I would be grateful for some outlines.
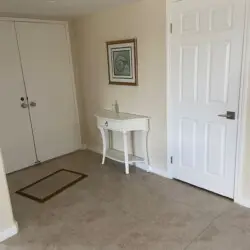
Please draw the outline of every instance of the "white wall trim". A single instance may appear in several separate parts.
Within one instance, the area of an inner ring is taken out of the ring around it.
[[[168,163],[167,172],[166,170],[168,178],[170,179],[174,179],[175,178],[173,165],[170,163]]]
[[[0,17],[0,21],[10,21],[25,22],[42,23],[47,23],[62,24],[64,25],[68,23],[68,21],[62,21],[54,20],[38,19],[26,18],[22,18],[6,17]]]
[[[239,198],[240,199],[235,199],[234,202],[240,205],[245,207],[250,208],[250,200],[249,199]]]
[[[95,147],[87,145],[86,146],[87,149],[96,153],[102,155],[102,151],[99,147]]]
[[[146,164],[142,163],[138,163],[137,162],[136,167],[141,169],[149,173],[153,173],[154,174],[168,179],[172,179],[171,176],[170,177],[168,171],[166,171],[159,169],[153,168],[152,166],[148,167],[151,169],[148,171],[148,168]]]
[[[171,90],[171,83],[170,85],[171,79],[171,59],[170,61],[171,55],[171,51],[170,47],[171,35],[170,26],[172,22],[171,17],[171,12],[172,0],[166,0],[166,26],[167,24],[166,30],[167,28],[166,37],[167,46],[166,53],[166,66],[167,64],[166,74],[167,84],[166,91],[167,104],[166,102],[167,107],[166,112],[167,112],[166,117],[167,131],[166,135],[167,149],[166,156],[167,154],[167,160],[166,158],[167,166],[167,170],[169,178],[172,179],[175,177],[174,174],[174,167],[170,160],[170,157],[174,155],[173,153],[172,146],[172,142],[175,138],[172,138],[172,131],[173,131],[172,127],[172,123],[167,122],[170,121],[172,116],[172,112],[171,105],[172,101]]]
[[[140,169],[149,173],[152,172],[152,167],[150,166],[148,166],[144,163],[136,163],[135,166]]]
[[[244,41],[243,50],[242,63],[241,86],[240,93],[239,112],[239,116],[237,145],[236,160],[235,183],[234,201],[239,204],[245,206],[250,207],[250,199],[249,201],[242,198],[241,189],[243,183],[242,176],[243,176],[244,158],[245,154],[244,153],[245,148],[246,128],[247,111],[248,91],[249,81],[248,79],[249,75],[248,70],[249,72],[249,57],[250,49],[248,44],[249,40],[250,31],[250,27],[248,23],[250,18],[249,13],[250,4],[250,0],[246,0],[246,6],[244,34]]]
[[[16,221],[15,221],[12,227],[8,228],[3,231],[0,232],[0,242],[1,242],[17,234],[18,232],[18,225]]]

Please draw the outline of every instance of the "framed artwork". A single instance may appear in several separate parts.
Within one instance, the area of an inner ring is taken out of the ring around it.
[[[138,85],[137,70],[137,43],[136,39],[131,39],[127,40],[123,40],[107,42],[107,49],[109,76],[109,84],[121,85],[136,86]]]

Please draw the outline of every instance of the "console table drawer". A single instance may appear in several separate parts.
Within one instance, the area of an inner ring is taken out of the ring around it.
[[[121,125],[119,121],[113,120],[102,118],[98,118],[98,126],[100,126],[106,129],[107,129],[114,130],[112,129],[119,130],[121,126]]]
[[[139,119],[123,120],[119,120],[107,119],[100,117],[97,118],[98,127],[102,127],[109,130],[122,131],[134,131],[138,130],[147,131],[149,130],[149,120],[147,119]]]

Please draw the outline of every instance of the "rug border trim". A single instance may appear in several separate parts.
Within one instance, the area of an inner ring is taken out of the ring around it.
[[[89,176],[88,175],[74,171],[66,169],[60,169],[48,175],[24,187],[17,191],[15,192],[18,194],[27,198],[29,198],[40,203],[44,203],[45,202],[62,192],[66,189],[74,185],[85,178]],[[42,199],[40,199],[35,196],[24,193],[23,191],[37,184],[52,176],[57,174],[63,171],[64,171],[80,175],[75,181],[71,182],[65,186],[64,186],[53,193],[49,195]]]

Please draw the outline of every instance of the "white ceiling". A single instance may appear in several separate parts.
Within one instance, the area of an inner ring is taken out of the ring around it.
[[[139,0],[0,0],[0,13],[5,14],[28,15],[51,16],[64,16],[66,17],[79,16],[96,11],[111,7],[116,5],[129,3],[134,2]]]

